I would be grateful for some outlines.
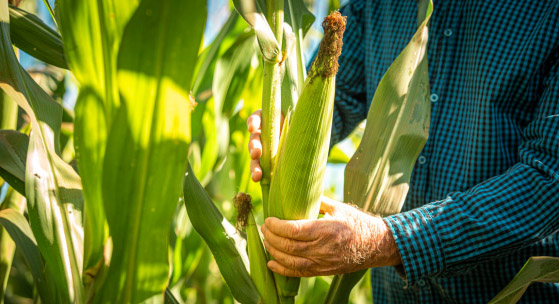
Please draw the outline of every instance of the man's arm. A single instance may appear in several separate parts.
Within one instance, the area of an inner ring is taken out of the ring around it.
[[[502,175],[496,176],[466,191],[451,193],[446,199],[428,204],[420,208],[385,218],[385,220],[393,234],[402,257],[403,264],[409,284],[413,285],[419,278],[426,276],[446,276],[462,273],[472,267],[501,255],[505,255],[537,242],[559,230],[559,54],[556,54],[550,70],[544,81],[544,87],[532,121],[524,129],[522,143],[519,148],[519,162]]]

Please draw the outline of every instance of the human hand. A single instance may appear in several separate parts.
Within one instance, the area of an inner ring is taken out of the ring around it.
[[[251,133],[248,146],[249,151],[251,158],[251,163],[250,167],[251,173],[251,177],[254,182],[260,181],[262,177],[262,170],[260,164],[260,159],[262,155],[261,130],[261,110],[257,110],[248,117],[247,122],[247,126],[250,133]],[[283,113],[281,116],[281,121],[280,130],[282,129],[284,118]]]
[[[282,275],[292,277],[304,277],[343,274],[373,267],[401,265],[401,258],[391,232],[381,218],[369,215],[350,205],[345,204],[323,197],[320,212],[325,215],[322,219],[292,221],[273,218],[267,218],[261,229],[265,239],[264,243],[266,248],[275,260],[268,261],[268,267],[273,271]]]

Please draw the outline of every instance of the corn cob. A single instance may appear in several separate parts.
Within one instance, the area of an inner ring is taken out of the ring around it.
[[[266,266],[268,259],[267,254],[265,250],[253,215],[250,195],[243,193],[238,193],[233,200],[234,204],[238,211],[237,224],[237,229],[246,228],[248,255],[250,262],[250,274],[253,281],[260,296],[261,302],[265,304],[275,304],[279,301],[272,271]]]
[[[338,58],[341,52],[343,31],[345,30],[346,18],[341,16],[339,12],[334,12],[323,21],[324,37],[320,45],[318,54],[310,70],[287,130],[282,136],[286,136],[280,148],[277,162],[272,177],[269,199],[266,216],[270,216],[292,220],[316,218],[319,212],[324,174],[328,154],[332,121],[335,86],[335,78],[338,68]],[[288,278],[275,274],[275,278],[281,303],[292,303],[298,290],[300,280],[296,278]]]

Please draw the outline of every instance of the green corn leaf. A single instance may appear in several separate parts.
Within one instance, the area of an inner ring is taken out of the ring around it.
[[[383,215],[389,215],[399,212],[405,199],[413,166],[427,139],[430,117],[429,87],[426,49],[428,36],[427,24],[432,13],[432,2],[423,0],[419,5],[429,5],[427,13],[410,42],[391,65],[379,83],[371,104],[362,141],[345,169],[344,201],[355,204],[372,213]]]
[[[286,22],[290,25],[295,36],[295,47],[294,54],[289,55],[288,60],[291,60],[295,62],[294,66],[296,67],[297,83],[300,91],[303,87],[306,76],[306,61],[303,52],[303,39],[314,22],[315,17],[308,9],[302,0],[285,0]]]
[[[90,85],[96,93],[103,98],[104,106],[108,117],[114,117],[119,104],[118,88],[116,78],[116,68],[117,56],[123,30],[133,12],[137,7],[137,1],[125,1],[107,0],[103,1],[91,0],[76,1],[70,0],[57,0],[60,21],[59,27],[63,38],[68,64],[82,88]],[[106,123],[110,123],[109,118]]]
[[[27,221],[20,211],[13,209],[5,209],[0,211],[0,223],[9,234],[14,241],[18,249],[23,256],[30,270],[42,301],[46,303],[56,303],[55,290],[47,288],[49,287],[44,271],[45,265],[42,258],[35,238]]]
[[[236,300],[242,303],[258,303],[259,299],[258,292],[247,270],[248,264],[248,259],[246,251],[246,242],[240,235],[233,225],[228,222],[219,211],[207,193],[198,181],[193,173],[192,168],[188,165],[183,187],[185,205],[190,219],[194,228],[202,237],[212,252],[222,275],[226,283]]]
[[[368,269],[364,269],[351,274],[341,275],[334,276],[324,303],[328,304],[347,303],[349,299],[351,291],[354,287],[368,271]]]
[[[306,77],[306,62],[303,52],[303,39],[310,28],[315,19],[314,15],[310,12],[301,0],[285,0],[285,9],[286,23],[284,23],[284,37],[283,52],[288,56],[281,68],[282,78],[282,87],[281,91],[282,107],[282,113],[285,115],[290,108],[294,109],[300,93],[304,85]]]
[[[8,232],[4,229],[2,224],[0,224],[0,304],[3,304],[7,284],[10,274],[15,251],[15,244]],[[12,188],[9,188],[3,201],[0,205],[0,213],[4,210],[9,210],[22,215],[25,207],[25,199]]]
[[[344,195],[344,202],[353,203],[370,212],[384,216],[400,212],[402,205],[407,194],[410,176],[415,162],[427,139],[430,119],[429,85],[426,49],[427,49],[428,30],[427,26],[433,7],[432,0],[421,0],[418,5],[418,28],[412,39],[388,69],[378,86],[368,113],[367,122],[361,143],[345,168]],[[335,278],[327,297],[324,303],[347,303],[350,291],[367,271],[361,271],[340,276]]]
[[[26,171],[26,196],[28,200],[28,212],[32,228],[42,254],[47,264],[48,272],[54,274],[54,278],[58,291],[62,293],[65,300],[77,303],[83,303],[84,292],[82,282],[83,244],[83,228],[82,224],[83,202],[80,179],[71,166],[66,163],[54,153],[45,153],[47,150],[41,137],[31,135],[29,143]]]
[[[19,64],[12,47],[9,32],[9,14],[7,0],[1,0],[0,5],[0,87],[26,112],[30,119],[32,131],[29,143],[26,164],[25,183],[30,223],[42,255],[46,261],[47,269],[64,301],[80,303],[83,298],[83,287],[81,281],[81,276],[83,249],[83,235],[82,218],[83,202],[81,196],[81,185],[79,177],[70,166],[59,157],[59,139],[62,111],[61,106],[57,103],[37,85]]]
[[[338,145],[335,145],[330,151],[328,158],[328,163],[341,164],[345,164],[350,161],[350,156],[345,153]]]
[[[552,283],[559,283],[559,257],[530,257],[526,263],[509,284],[488,303],[492,304],[503,303],[517,303],[531,283],[535,282]]]
[[[168,281],[169,271],[168,241],[167,237],[181,192],[181,186],[187,159],[190,111],[193,105],[189,95],[192,77],[200,46],[206,18],[206,0],[181,1],[144,0],[140,5],[128,23],[124,31],[118,57],[118,81],[121,99],[121,105],[109,131],[103,169],[103,200],[113,246],[112,256],[106,280],[94,301],[101,303],[140,303],[157,295],[161,301]]]
[[[103,204],[101,188],[102,167],[107,139],[106,118],[106,113],[103,107],[103,98],[90,86],[83,86],[80,91],[75,109],[76,113],[76,119],[74,125],[74,142],[79,171],[83,182],[85,206],[84,233],[84,272],[87,271],[89,276],[95,276],[95,267],[103,258],[103,247],[106,240],[105,229],[106,221]]]
[[[53,9],[48,0],[43,0],[43,2],[45,6],[49,12],[50,15],[56,27],[58,27],[58,22]]]
[[[0,90],[0,130],[8,129],[13,130],[17,128],[18,112],[18,107],[16,103],[10,99],[10,97],[4,92]],[[0,186],[4,182],[1,178],[9,179],[11,184],[19,183],[14,187],[17,187],[21,194],[24,190],[24,184],[23,179],[18,179],[14,176],[3,169],[4,165],[6,165],[2,163],[6,160],[0,160]],[[0,159],[2,159],[6,155],[7,151],[0,150]]]
[[[81,88],[75,106],[76,116],[74,138],[77,161],[84,187],[85,211],[85,243],[84,270],[92,271],[103,257],[103,248],[106,238],[104,229],[106,221],[103,208],[101,179],[106,143],[111,121],[120,103],[116,73],[118,49],[124,27],[137,6],[137,1],[97,0],[76,1],[72,0],[58,0],[57,4],[60,18],[59,25],[64,41],[68,63]]]
[[[301,281],[301,286],[299,294],[296,303],[319,303],[323,302],[328,290],[330,283],[328,277],[311,277],[309,278],[303,278]],[[368,302],[355,302],[358,303],[366,303]],[[373,303],[370,301],[367,303]]]
[[[214,99],[215,112],[222,114],[226,117],[234,115],[233,111],[236,105],[235,103],[239,101],[246,84],[251,68],[252,59],[256,55],[254,43],[253,32],[247,32],[238,37],[234,44],[218,59],[215,68],[212,88]]]
[[[165,288],[164,303],[167,304],[179,304],[178,300],[175,298],[171,291],[167,288],[166,290]]]
[[[310,29],[316,18],[308,8],[303,0],[285,0],[286,16],[286,22],[290,24],[294,32],[297,37],[303,39],[306,35]]]
[[[186,208],[184,204],[180,204],[173,220],[173,228],[171,234],[171,247],[173,251],[173,265],[171,279],[169,283],[169,288],[174,288],[177,283],[182,279],[186,279],[190,278],[198,266],[204,251],[202,238],[196,233],[191,224],[187,214]]]
[[[200,58],[205,61],[199,71],[203,71],[206,75],[197,75],[197,82],[201,82],[201,78],[212,76],[213,80],[211,83],[213,96],[198,105],[192,115],[193,138],[202,150],[201,161],[195,162],[193,158],[195,156],[191,154],[191,162],[197,175],[204,186],[208,185],[218,165],[223,162],[228,152],[229,140],[229,119],[238,109],[237,105],[246,86],[250,74],[254,69],[251,65],[253,57],[256,53],[253,37],[253,32],[246,32],[246,23],[239,18],[237,13],[233,11],[232,16],[238,16],[229,20],[210,47],[208,53]],[[216,67],[213,70],[210,66]]]
[[[261,0],[233,0],[236,9],[239,13],[255,31],[259,46],[263,57],[266,61],[274,63],[275,62],[279,62],[281,58],[281,49],[277,39],[268,23],[265,14],[265,3]]]
[[[300,82],[300,75],[298,75],[297,58],[296,50],[294,46],[296,39],[291,27],[288,23],[284,23],[283,29],[284,33],[283,38],[284,43],[282,44],[284,54],[287,54],[287,58],[281,66],[281,110],[284,117],[290,109],[294,109],[299,96],[299,91],[304,84],[304,80]],[[306,72],[301,76],[305,79]]]
[[[2,91],[0,91],[0,129],[8,129],[15,130],[17,127],[18,111],[18,107],[16,103],[10,99],[10,97]]]
[[[35,15],[19,8],[10,5],[9,8],[11,28],[10,31],[12,42],[14,45],[35,58],[55,66],[66,69],[68,68],[64,52],[64,46],[60,35],[54,30],[47,25]]]
[[[220,153],[223,157],[223,150],[220,151],[220,147],[218,130],[222,131],[221,126],[226,130],[228,126],[224,124],[224,121],[219,114],[215,113],[214,98],[210,98],[205,104],[197,106],[194,112],[202,113],[202,118],[199,124],[203,127],[204,137],[204,144],[200,162],[196,163],[196,172],[197,176],[200,176],[200,181],[203,185],[207,185],[210,181],[213,175],[214,168],[220,157]]]
[[[238,92],[244,88],[255,67],[251,67],[247,72],[247,64],[251,65],[250,55],[240,57],[239,49],[245,48],[250,41],[246,39],[248,26],[244,20],[240,18],[237,12],[233,11],[229,19],[213,42],[199,57],[193,94],[200,98],[199,103],[192,114],[192,141],[189,159],[195,173],[204,187],[208,185],[216,172],[228,157],[230,136],[234,131],[228,131],[230,123],[229,117],[239,108],[237,102],[242,94],[245,105],[247,101],[246,94]],[[244,70],[244,79],[228,72],[228,68]],[[221,81],[226,81],[231,87],[222,84]],[[255,54],[254,47],[248,52]],[[216,69],[219,61],[219,71]],[[213,96],[215,91],[218,96]],[[239,65],[239,61],[245,62]],[[243,105],[242,110],[247,108]]]
[[[220,58],[219,54],[223,52],[222,50],[227,48],[231,45],[230,41],[232,37],[238,35],[240,30],[244,29],[247,25],[242,20],[243,26],[239,20],[239,15],[234,9],[228,19],[210,45],[200,54],[195,71],[195,77],[193,82],[192,91],[196,97],[202,90],[210,88],[212,84],[213,74],[213,70],[215,67],[216,61]]]
[[[6,180],[16,191],[25,196],[25,165],[29,139],[27,135],[14,130],[0,130],[0,176]]]

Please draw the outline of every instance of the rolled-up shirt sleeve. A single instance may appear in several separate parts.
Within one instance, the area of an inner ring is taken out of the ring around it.
[[[412,285],[423,277],[444,277],[463,273],[472,267],[498,256],[506,255],[543,239],[559,230],[559,63],[555,63],[545,80],[543,92],[537,106],[534,117],[523,131],[523,140],[518,151],[520,161],[503,174],[485,181],[463,192],[452,192],[446,198],[409,211],[383,218],[393,234],[403,261],[403,266],[408,284]]]

